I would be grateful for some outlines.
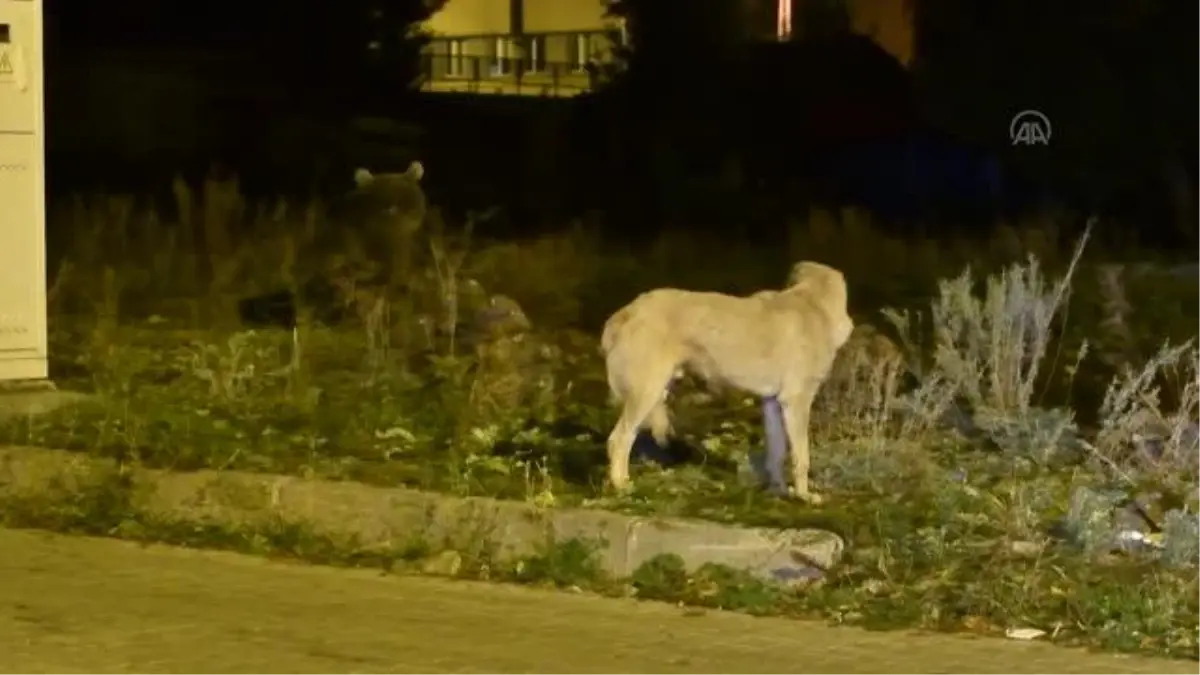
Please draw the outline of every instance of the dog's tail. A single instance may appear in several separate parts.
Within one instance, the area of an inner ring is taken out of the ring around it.
[[[600,349],[602,355],[608,362],[613,352],[621,341],[624,330],[633,316],[633,312],[626,306],[615,313],[607,320],[604,326],[601,338]],[[618,405],[624,401],[625,392],[617,372],[614,372],[612,363],[606,363],[606,367],[610,396],[610,403]]]
[[[606,322],[604,326],[601,338],[601,350],[604,355],[608,355],[615,347],[619,339],[619,334],[632,317],[632,310],[627,306],[613,314]]]

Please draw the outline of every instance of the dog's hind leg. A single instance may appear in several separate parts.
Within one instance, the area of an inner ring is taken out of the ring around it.
[[[638,430],[649,423],[653,434],[657,431],[654,426],[660,424],[665,420],[669,423],[664,398],[665,388],[670,379],[669,374],[661,378],[644,378],[646,384],[629,392],[625,398],[621,416],[610,435],[607,444],[610,483],[617,489],[624,489],[629,484],[629,462],[632,449]]]
[[[793,484],[796,497],[811,504],[820,504],[823,498],[809,490],[809,474],[810,463],[808,434],[811,408],[815,394],[815,386],[782,399],[784,421],[790,443],[793,475]]]
[[[670,382],[663,391],[659,401],[647,416],[644,425],[650,432],[656,444],[661,448],[665,448],[668,444],[672,429],[667,401],[670,393]]]
[[[675,385],[684,375],[684,370],[676,369],[662,390],[660,401],[649,414],[644,424],[649,430],[653,439],[660,448],[664,448],[668,445],[670,437],[673,431],[667,402]]]

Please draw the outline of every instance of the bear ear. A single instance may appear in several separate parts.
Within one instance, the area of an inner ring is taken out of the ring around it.
[[[369,170],[365,168],[357,168],[354,174],[354,180],[358,188],[363,188],[367,187],[374,182],[375,178]]]
[[[405,174],[415,182],[420,182],[424,175],[424,171],[423,164],[419,161],[412,161],[410,164]]]

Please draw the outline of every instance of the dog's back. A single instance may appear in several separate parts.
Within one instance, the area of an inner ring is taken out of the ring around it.
[[[746,296],[668,288],[646,291],[612,315],[605,325],[601,342],[614,392],[619,397],[628,380],[637,380],[648,362],[671,362],[675,367],[693,371],[704,379],[718,381],[753,390],[772,388],[772,381],[791,376],[824,378],[835,354],[848,337],[853,325],[847,313],[845,281],[839,270],[815,263],[801,263],[794,268],[788,286],[782,290],[765,290]]]
[[[604,355],[610,354],[617,344],[620,334],[632,315],[633,309],[633,303],[630,303],[617,311],[605,322],[601,338],[601,350]]]

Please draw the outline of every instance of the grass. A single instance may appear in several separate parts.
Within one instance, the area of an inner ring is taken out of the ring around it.
[[[688,575],[669,557],[646,566],[629,580],[605,579],[583,543],[564,543],[504,571],[412,543],[364,557],[352,541],[326,541],[294,523],[250,530],[163,522],[130,509],[116,477],[88,489],[5,505],[4,522],[287,555],[337,564],[426,565],[431,556],[459,575],[501,577],[769,614],[821,615],[840,623],[986,632],[1037,626],[1061,641],[1197,658],[1197,615],[1197,288],[1194,280],[1135,268],[1096,242],[1065,241],[1049,221],[999,226],[989,241],[897,239],[853,213],[813,216],[788,228],[787,245],[768,252],[688,233],[622,250],[580,224],[531,241],[488,242],[486,214],[451,228],[432,210],[420,231],[394,227],[383,216],[336,222],[322,205],[256,207],[242,202],[234,185],[212,181],[197,192],[179,183],[171,222],[123,197],[80,200],[51,212],[61,242],[50,298],[52,368],[59,385],[91,391],[94,397],[44,417],[11,420],[0,426],[0,441],[60,448],[172,470],[229,469],[295,474],[524,500],[548,507],[578,505],[781,527],[824,527],[841,533],[849,544],[845,561],[799,593],[716,567]],[[632,494],[617,496],[603,490],[603,442],[612,421],[595,336],[604,317],[643,289],[664,285],[742,292],[778,285],[791,257],[831,262],[847,272],[858,329],[814,410],[814,484],[831,498],[826,507],[808,508],[775,499],[748,485],[746,457],[763,445],[754,401],[685,387],[676,406],[680,466],[640,468]],[[272,312],[244,301],[283,290],[295,297],[295,329],[247,324]],[[1143,532],[1153,545],[1116,551],[1112,539],[1121,529]],[[407,252],[378,259],[370,251]]]

